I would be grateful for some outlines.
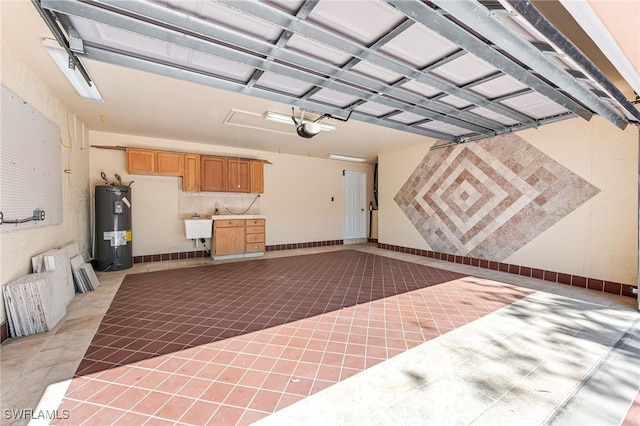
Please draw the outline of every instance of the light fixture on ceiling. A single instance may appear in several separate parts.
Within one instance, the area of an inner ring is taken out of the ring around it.
[[[60,46],[60,45],[56,40],[48,39],[44,39],[43,45],[54,61],[70,82],[81,97],[88,100],[96,102],[104,102],[96,86],[87,82],[76,66],[70,60],[68,52]]]
[[[263,114],[263,118],[272,121],[292,125],[296,125],[294,118],[290,115],[283,114],[271,111],[267,111]],[[316,132],[316,134],[320,131],[333,131],[337,130],[337,126],[327,123],[315,123],[310,120],[302,120],[302,124],[306,124],[307,126],[311,124],[315,124],[320,126],[320,130]]]
[[[361,157],[357,157],[330,153],[326,155],[326,157],[331,159],[347,161],[358,162],[366,162],[366,159]]]

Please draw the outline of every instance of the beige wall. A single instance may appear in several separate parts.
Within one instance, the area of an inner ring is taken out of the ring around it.
[[[372,199],[372,165],[351,163],[320,158],[306,157],[177,141],[156,139],[91,131],[92,144],[104,146],[127,146],[151,148],[217,155],[264,159],[272,163],[264,166],[265,190],[250,212],[267,215],[266,240],[267,245],[343,239],[343,181],[342,170],[367,172],[368,201]],[[234,212],[247,207],[255,197],[251,195],[209,194],[185,194],[181,192],[181,178],[132,175],[126,174],[125,151],[96,148],[91,148],[90,178],[91,188],[102,183],[99,172],[104,171],[112,180],[115,173],[120,174],[124,182],[134,181],[132,188],[133,251],[135,256],[183,251],[197,250],[193,242],[185,239],[183,219],[194,213],[211,215],[215,201],[221,207],[227,203]],[[189,208],[186,204],[199,207]]]
[[[31,272],[31,257],[36,254],[74,242],[78,243],[80,251],[85,260],[89,260],[89,200],[88,196],[89,146],[88,132],[83,135],[83,126],[59,99],[53,94],[21,59],[17,53],[13,51],[3,41],[1,50],[2,66],[1,80],[3,85],[25,101],[61,129],[61,135],[66,145],[72,144],[71,148],[62,147],[62,156],[61,169],[71,169],[71,174],[62,173],[63,216],[63,224],[17,231],[0,233],[1,267],[1,283],[6,283]],[[3,303],[0,308],[0,322],[7,320]]]
[[[420,249],[431,249],[395,202],[394,197],[427,153],[435,140],[425,139],[424,145],[379,155],[379,179],[378,192],[379,200],[378,223],[378,238],[380,243],[389,244]]]
[[[602,191],[503,261],[509,263],[634,285],[637,281],[637,202],[638,129],[631,125],[623,132],[599,117],[595,117],[590,121],[575,119],[517,133],[523,138],[550,157],[599,188]],[[380,169],[380,192],[379,241],[383,243],[422,249],[431,249],[395,202],[394,197],[429,150],[431,143],[424,146],[381,155],[379,159]]]
[[[577,119],[520,133],[519,135],[556,160],[600,189],[600,193],[510,257],[506,262],[530,266],[544,265],[545,269],[635,285],[637,281],[638,194],[637,190],[638,166],[638,127],[630,126],[623,132],[600,117],[595,117],[588,122]]]

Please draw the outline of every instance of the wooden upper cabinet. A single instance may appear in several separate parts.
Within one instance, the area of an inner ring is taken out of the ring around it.
[[[227,192],[228,185],[227,182],[228,172],[227,159],[222,157],[206,156],[201,156],[201,172],[200,187],[201,191],[223,192]]]
[[[174,152],[156,151],[156,168],[157,174],[167,176],[183,176],[183,160],[184,154],[182,153]]]
[[[165,176],[182,176],[183,172],[183,153],[140,149],[126,148],[127,164],[127,173],[132,174],[162,175]]]
[[[201,169],[200,155],[196,154],[185,154],[184,157],[183,186],[183,192],[195,192],[200,191],[200,181],[201,175],[200,167]]]
[[[176,152],[134,148],[126,148],[127,172],[133,174],[172,176],[183,176],[182,187],[184,192],[195,192],[199,191],[220,192],[251,193],[258,194],[264,192],[264,161]]]
[[[258,161],[250,160],[250,182],[251,180],[250,189],[251,193],[264,193],[264,164],[262,161]]]
[[[246,193],[250,192],[251,187],[250,182],[250,161],[248,160],[233,159],[229,158],[228,161],[228,192],[239,192]]]
[[[127,172],[130,174],[155,174],[156,166],[156,158],[155,151],[149,150],[134,149],[126,148],[127,166]]]

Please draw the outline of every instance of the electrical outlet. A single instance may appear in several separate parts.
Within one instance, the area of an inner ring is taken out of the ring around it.
[[[34,220],[39,221],[45,220],[45,212],[44,210],[36,209],[35,211],[34,209],[33,216]]]

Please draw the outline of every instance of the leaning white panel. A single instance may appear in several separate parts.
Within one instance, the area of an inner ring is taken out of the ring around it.
[[[71,268],[73,277],[75,284],[76,292],[83,293],[87,291],[83,278],[80,274],[79,268],[85,263],[83,259],[79,254],[70,259]]]
[[[57,291],[51,295],[56,299],[56,303],[60,300],[66,308],[75,295],[75,290],[72,275],[69,256],[67,250],[53,249],[39,255],[41,259],[40,267],[33,272],[55,272],[52,278],[54,280]]]
[[[98,279],[93,268],[90,263],[86,263],[79,267],[79,270],[82,276],[83,274],[85,279],[90,286],[90,290],[95,290],[100,284]]]
[[[25,275],[3,286],[3,295],[10,323],[9,329],[11,337],[19,337],[49,331],[54,328],[66,313],[66,305],[59,297],[55,297],[57,290],[56,284],[57,280],[54,272],[45,272]]]

